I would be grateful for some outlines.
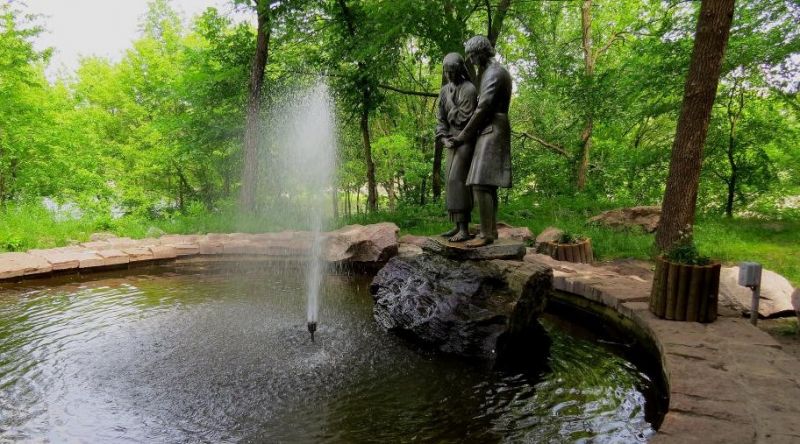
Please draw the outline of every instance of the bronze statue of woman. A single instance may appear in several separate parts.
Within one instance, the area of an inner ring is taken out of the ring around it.
[[[463,57],[457,53],[450,53],[445,56],[443,63],[443,74],[447,82],[440,90],[437,119],[436,138],[446,146],[451,146],[453,138],[461,133],[475,111],[477,103],[477,91],[470,79]],[[470,239],[469,226],[473,204],[472,189],[466,185],[466,179],[472,162],[474,143],[463,143],[447,150],[446,185],[446,205],[451,221],[455,222],[455,227],[442,235],[452,242],[460,242]]]

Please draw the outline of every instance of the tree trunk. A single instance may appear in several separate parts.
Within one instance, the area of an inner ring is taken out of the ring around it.
[[[592,145],[593,121],[593,110],[594,104],[592,103],[593,91],[593,82],[595,62],[592,46],[592,38],[591,29],[592,17],[591,12],[592,0],[584,0],[581,9],[582,41],[582,46],[584,55],[585,73],[587,83],[590,89],[589,96],[590,100],[586,107],[586,121],[581,136],[581,154],[578,166],[576,183],[578,190],[583,190],[585,187],[589,164],[590,152]]]
[[[387,191],[388,199],[388,206],[390,211],[394,211],[396,208],[396,197],[394,179],[391,179],[384,184]]]
[[[432,186],[433,200],[436,201],[440,200],[442,189],[442,171],[443,145],[437,138],[434,147],[433,169],[432,174]]]
[[[364,100],[360,123],[364,147],[368,192],[368,207],[369,211],[377,211],[377,190],[375,174],[375,166],[372,157],[369,124],[369,110],[368,106],[369,100],[369,92],[364,90]]]
[[[421,206],[426,204],[427,182],[427,176],[423,176],[420,189],[420,198],[419,202]]]
[[[244,211],[251,212],[255,210],[255,200],[257,181],[258,158],[257,153],[259,142],[259,122],[264,75],[268,58],[271,29],[269,4],[268,0],[256,0],[257,19],[258,23],[256,50],[251,68],[245,132],[244,161],[242,183],[241,203]]]
[[[340,218],[339,217],[339,201],[338,190],[336,186],[333,186],[331,192],[333,217],[335,220]]]
[[[360,199],[361,189],[360,185],[357,189],[356,196],[356,213],[359,214],[360,214]]]
[[[727,151],[727,157],[731,171],[729,178],[727,181],[728,189],[725,214],[728,218],[732,217],[733,208],[738,176],[738,166],[735,160],[736,127],[739,119],[743,111],[744,103],[744,89],[740,91],[738,103],[739,105],[738,111],[734,111],[735,106],[734,102],[736,97],[736,89],[738,85],[738,79],[735,79],[733,84],[730,98],[728,104],[729,137]]]
[[[348,186],[346,189],[345,202],[346,213],[348,218],[352,216],[351,194],[351,191]]]
[[[493,15],[489,7],[487,12],[489,16],[488,29],[487,38],[491,41],[492,46],[496,46],[506,16],[511,4],[511,0],[499,0],[499,1]],[[490,4],[487,0],[487,6]]]
[[[681,236],[680,231],[691,233],[695,218],[696,204],[700,173],[702,165],[702,153],[719,78],[726,45],[728,40],[734,8],[734,0],[704,0],[701,5],[692,57],[685,85],[684,96],[671,156],[670,168],[662,208],[662,214],[656,237],[656,246],[662,250],[668,250]]]

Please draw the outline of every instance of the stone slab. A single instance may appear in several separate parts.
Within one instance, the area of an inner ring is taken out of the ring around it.
[[[109,242],[105,241],[91,241],[89,242],[81,243],[80,246],[88,250],[99,250],[108,249],[113,247]]]
[[[223,254],[224,250],[223,246],[223,242],[219,240],[202,239],[197,242],[199,250],[199,254],[204,255],[214,255]]]
[[[138,245],[138,241],[127,237],[116,237],[110,238],[105,240],[111,245],[111,248],[119,250],[121,249],[134,247]]]
[[[118,249],[110,249],[106,250],[101,250],[96,253],[103,259],[103,266],[111,266],[124,265],[129,263],[130,259],[129,255]]]
[[[175,244],[165,244],[175,249],[175,254],[179,257],[195,255],[200,254],[201,249],[199,245],[195,243],[179,243]]]
[[[56,249],[39,249],[29,250],[28,253],[37,256],[41,257],[51,264],[53,271],[59,271],[79,268],[80,260],[87,255],[92,255],[82,249],[68,248],[60,248]]]
[[[150,246],[149,249],[153,255],[153,259],[157,260],[172,259],[177,257],[176,251],[174,247],[165,245],[156,245],[154,246]]]
[[[53,268],[51,264],[43,257],[27,253],[17,252],[5,253],[0,254],[0,279],[7,279],[31,275],[47,273],[51,272]]]
[[[430,253],[441,255],[448,258],[456,260],[483,260],[506,259],[522,259],[526,253],[526,248],[524,243],[517,241],[506,239],[499,239],[489,245],[476,248],[471,248],[464,246],[464,243],[456,243],[450,242],[440,237],[429,237],[422,246],[423,250]]]
[[[135,247],[121,250],[129,256],[129,262],[132,263],[154,260],[154,255],[152,251],[147,247]]]

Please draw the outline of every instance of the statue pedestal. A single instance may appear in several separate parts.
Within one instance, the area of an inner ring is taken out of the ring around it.
[[[411,257],[394,257],[378,273],[369,288],[375,304],[373,311],[375,320],[381,327],[443,352],[480,360],[494,365],[516,367],[531,370],[547,361],[550,340],[537,318],[543,311],[552,288],[552,269],[542,265],[519,261],[495,260],[452,260],[437,254],[423,254]]]
[[[505,259],[520,260],[526,255],[526,249],[525,244],[519,241],[508,239],[500,239],[496,240],[491,244],[486,246],[475,248],[466,247],[463,242],[456,243],[447,241],[444,237],[428,237],[421,247],[426,252],[443,256],[450,259],[459,260],[482,260]]]

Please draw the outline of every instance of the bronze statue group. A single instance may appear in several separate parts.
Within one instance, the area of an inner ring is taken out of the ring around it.
[[[448,53],[443,62],[443,74],[447,81],[440,91],[436,137],[447,149],[446,192],[446,207],[455,227],[442,235],[452,242],[464,242],[467,247],[479,247],[491,244],[497,239],[496,219],[498,203],[497,191],[499,187],[511,188],[510,126],[508,114],[512,90],[512,80],[508,71],[494,59],[495,51],[490,41],[485,36],[475,36],[465,43],[466,60],[477,69],[476,88],[463,57],[457,53]],[[477,205],[480,219],[480,232],[476,238],[469,233],[469,225],[473,205]]]

